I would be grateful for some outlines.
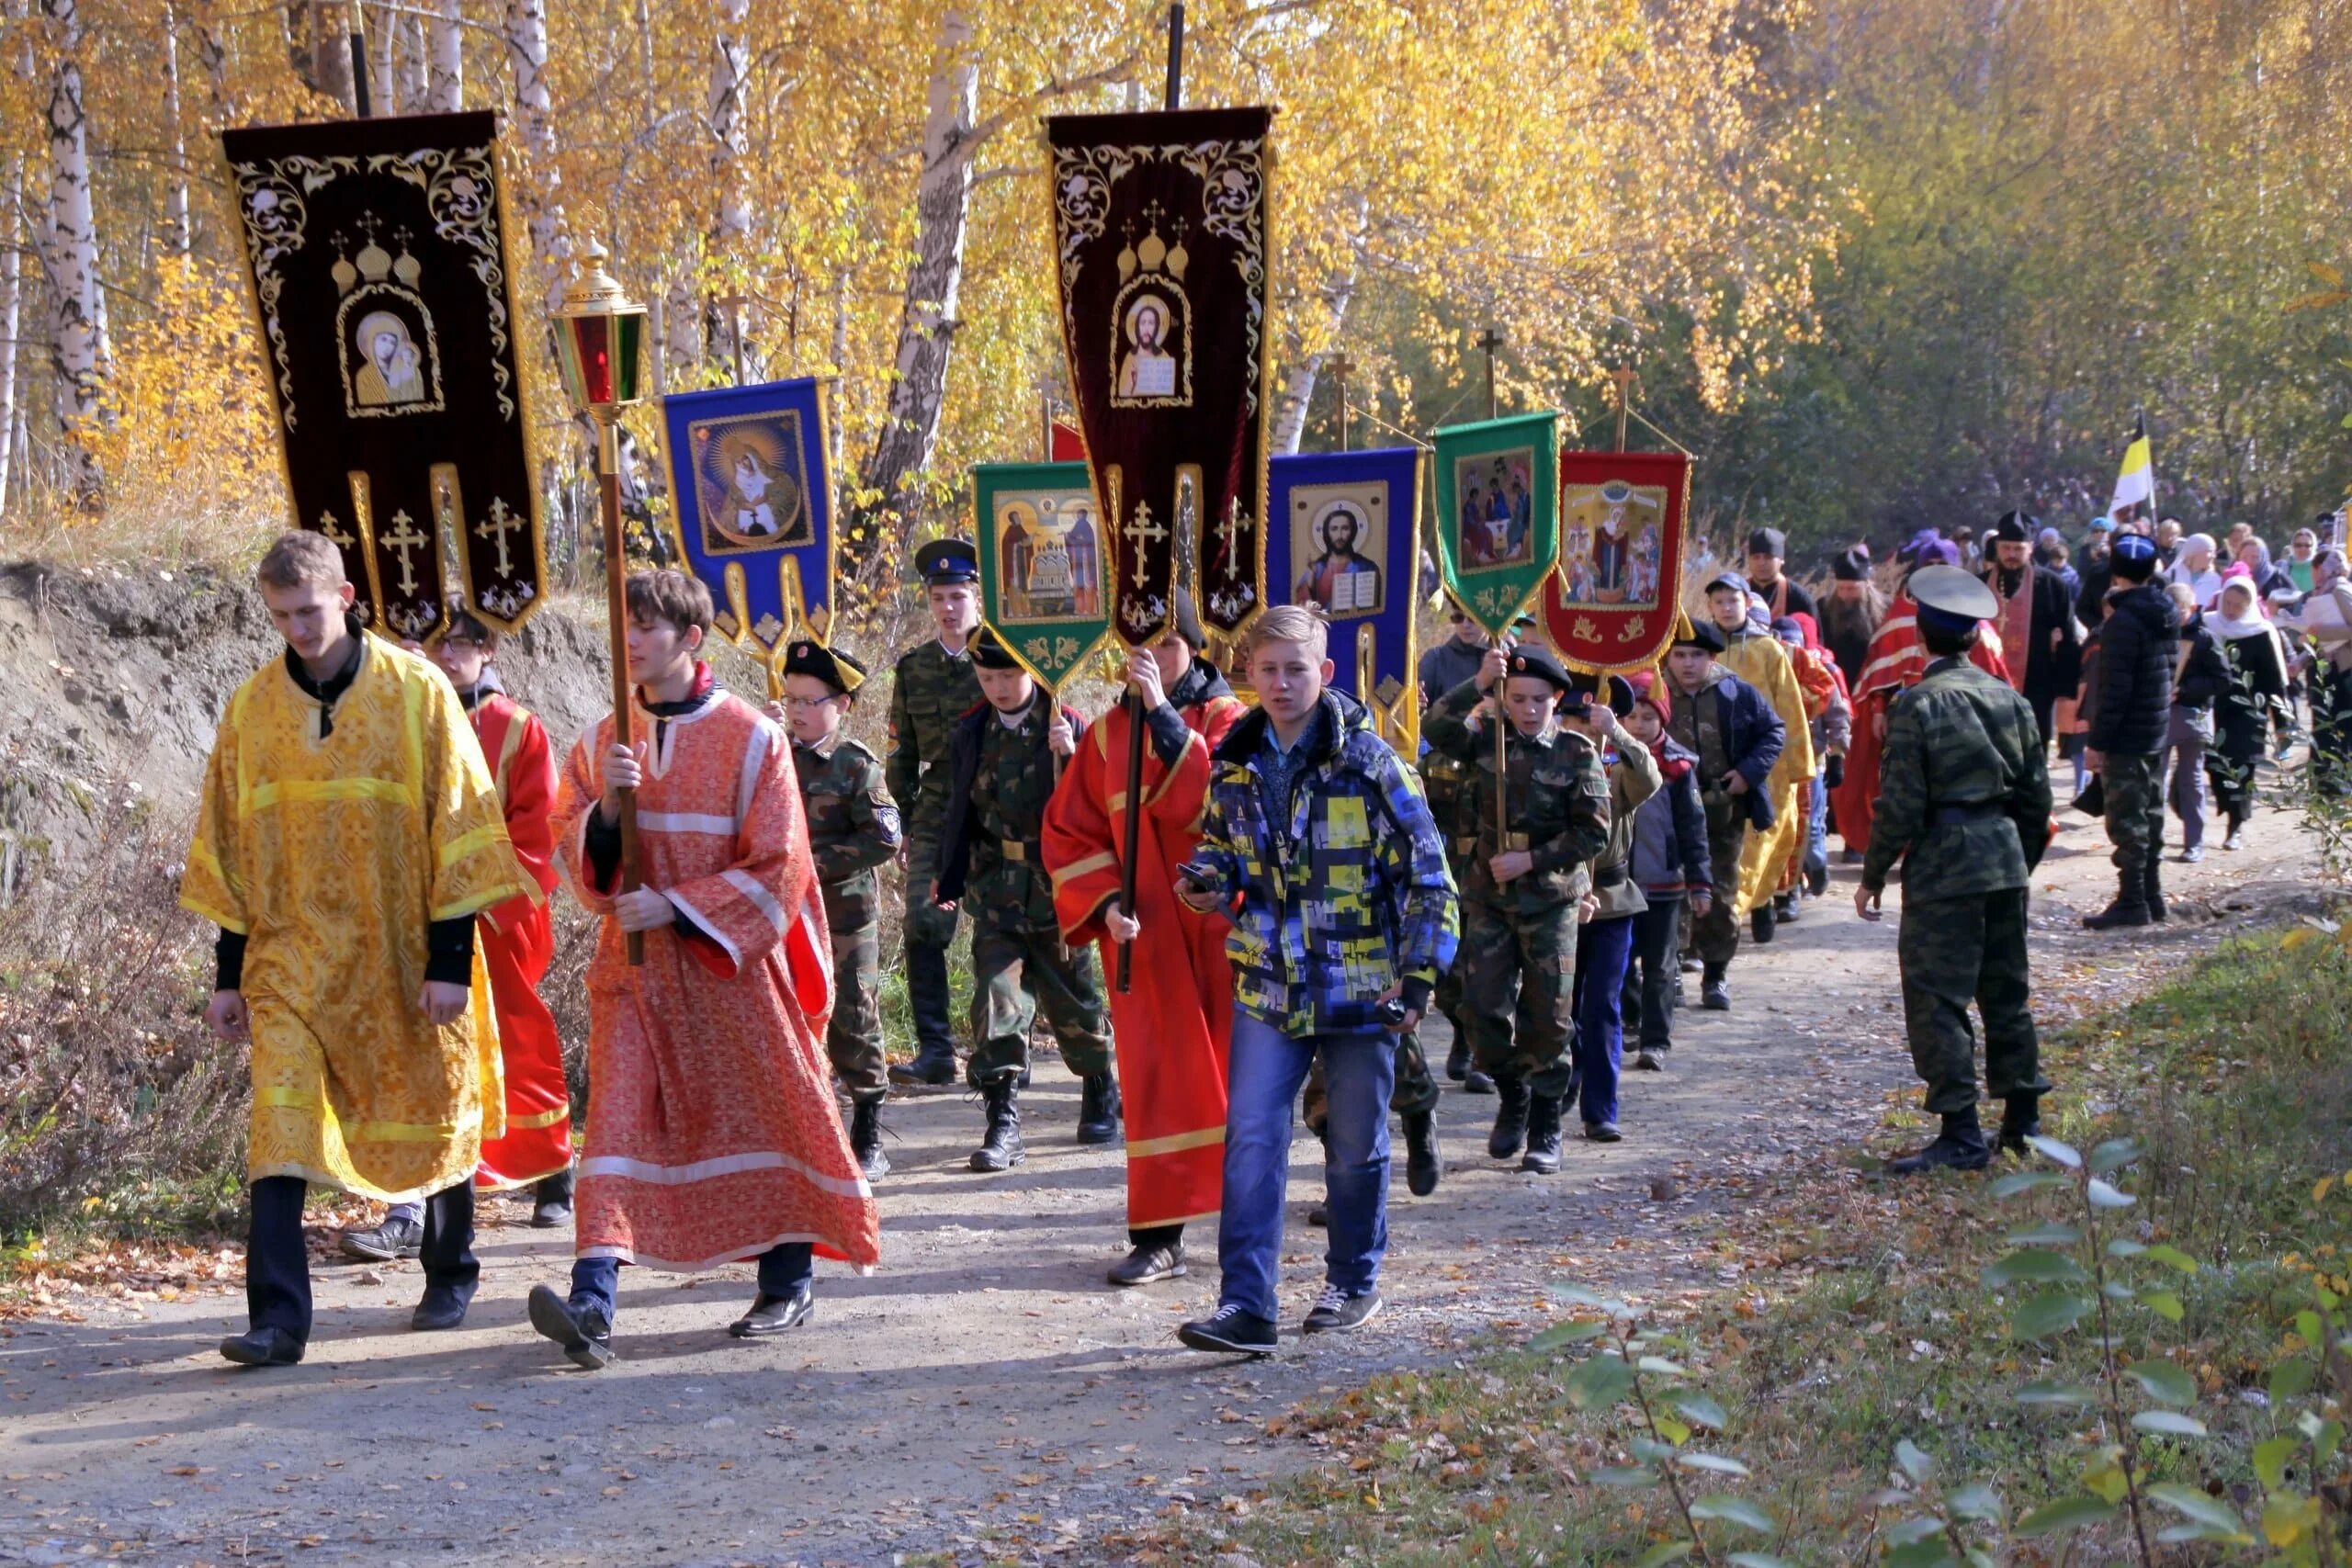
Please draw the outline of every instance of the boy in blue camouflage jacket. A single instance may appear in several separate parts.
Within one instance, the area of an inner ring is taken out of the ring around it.
[[[1223,1276],[1218,1311],[1179,1330],[1192,1348],[1262,1355],[1275,1346],[1276,1286],[1294,1100],[1319,1053],[1328,1082],[1327,1177],[1329,1219],[1326,1287],[1302,1325],[1305,1332],[1355,1328],[1377,1313],[1389,1158],[1386,1110],[1395,1076],[1392,1034],[1414,1028],[1456,945],[1455,894],[1440,834],[1412,773],[1377,734],[1362,706],[1324,686],[1331,674],[1324,624],[1306,610],[1284,605],[1263,614],[1248,635],[1249,672],[1261,702],[1217,749],[1197,856],[1176,891],[1194,909],[1229,912],[1235,998],[1219,1254]]]

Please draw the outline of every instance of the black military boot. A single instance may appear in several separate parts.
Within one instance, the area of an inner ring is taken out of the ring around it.
[[[1940,1134],[1918,1151],[1889,1161],[1883,1168],[1888,1175],[1908,1176],[1934,1169],[1981,1170],[1990,1163],[1990,1156],[1974,1106],[1962,1112],[1943,1115]]]
[[[1560,1132],[1563,1100],[1536,1094],[1532,1098],[1527,1119],[1526,1150],[1520,1168],[1522,1171],[1544,1175],[1556,1174],[1562,1165],[1562,1147]]]
[[[2100,913],[2084,918],[2081,923],[2085,929],[2098,931],[2143,927],[2151,923],[2151,915],[2145,901],[2146,874],[2141,867],[2127,867],[2119,869],[2119,891],[2113,902]]]
[[[946,949],[909,942],[905,948],[909,996],[919,1043],[917,1053],[910,1063],[891,1066],[888,1075],[894,1083],[939,1087],[955,1081],[956,1064],[948,1014],[950,993]]]
[[[1470,1069],[1471,1058],[1468,1043],[1458,1032],[1450,1048],[1445,1069],[1448,1078],[1457,1083],[1464,1082]]]
[[[2023,1157],[2028,1152],[2026,1139],[2040,1134],[2039,1095],[2021,1094],[2009,1097],[2004,1101],[2004,1111],[1997,1136],[1998,1148]]]
[[[1523,1079],[1509,1075],[1497,1074],[1495,1081],[1499,1100],[1497,1116],[1488,1144],[1489,1156],[1498,1160],[1509,1159],[1520,1152],[1528,1124],[1530,1092]]]
[[[1401,1119],[1408,1146],[1407,1168],[1408,1190],[1416,1197],[1426,1197],[1438,1188],[1442,1171],[1433,1111],[1423,1111],[1406,1113]]]
[[[1704,1010],[1730,1010],[1731,1005],[1727,984],[1727,964],[1711,963],[1704,965],[1702,987],[1702,1006]]]
[[[2152,852],[2144,863],[2143,870],[2143,898],[2151,920],[2154,922],[2167,922],[2169,913],[2161,886],[2161,861],[2158,855]]]
[[[1001,1172],[1026,1160],[1020,1130],[1016,1075],[1009,1071],[995,1077],[983,1088],[988,1124],[982,1145],[969,1156],[970,1169],[984,1173]]]
[[[1772,903],[1769,902],[1751,912],[1749,919],[1750,934],[1753,941],[1758,944],[1769,943],[1775,937],[1778,922]]]
[[[1124,1102],[1114,1073],[1106,1071],[1082,1078],[1082,1096],[1076,1137],[1080,1145],[1101,1145],[1117,1141]]]
[[[869,1184],[879,1179],[890,1171],[890,1165],[881,1146],[878,1115],[881,1104],[880,1100],[862,1100],[853,1103],[849,1134],[851,1151]]]

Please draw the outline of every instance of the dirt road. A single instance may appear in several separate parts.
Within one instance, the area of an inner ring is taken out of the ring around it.
[[[1172,1328],[1214,1303],[1214,1236],[1199,1232],[1189,1280],[1116,1293],[1100,1277],[1125,1247],[1118,1154],[1073,1145],[1077,1084],[1049,1063],[1028,1099],[1030,1162],[1008,1177],[976,1177],[963,1164],[981,1121],[976,1103],[946,1092],[892,1104],[895,1172],[883,1185],[884,1269],[868,1279],[820,1268],[818,1321],[783,1342],[741,1345],[720,1332],[752,1293],[747,1269],[702,1279],[625,1276],[617,1363],[600,1374],[576,1372],[524,1325],[524,1292],[568,1269],[568,1234],[485,1227],[483,1288],[461,1333],[410,1335],[415,1267],[320,1269],[316,1337],[300,1368],[242,1373],[218,1360],[214,1343],[243,1326],[242,1297],[225,1294],[0,1326],[0,1562],[503,1563],[854,1564],[1102,1562],[1102,1539],[1176,1504],[1205,1532],[1266,1479],[1314,1453],[1265,1427],[1285,1407],[1388,1369],[1450,1358],[1538,1316],[1546,1281],[1569,1278],[1641,1297],[1737,1281],[1742,1269],[1702,1245],[1724,1207],[1764,1184],[1857,1179],[1823,1157],[1908,1137],[1885,1123],[1917,1095],[1900,1038],[1894,922],[1865,926],[1850,911],[1853,868],[1840,867],[1833,893],[1733,968],[1735,1011],[1681,1013],[1670,1075],[1628,1075],[1622,1145],[1572,1142],[1559,1177],[1533,1179],[1483,1157],[1494,1101],[1446,1089],[1444,1184],[1426,1201],[1394,1190],[1385,1314],[1361,1335],[1284,1344],[1271,1361],[1233,1363],[1182,1350]],[[2035,885],[2037,963],[2052,998],[2144,975],[2303,895],[2307,842],[2287,818],[2258,818],[2249,851],[2166,871],[2189,908],[2167,928],[2107,939],[2075,929],[2111,886],[2097,826],[2074,817]],[[1295,1147],[1283,1314],[1294,1324],[1319,1282],[1320,1236],[1303,1217],[1320,1183],[1317,1146],[1303,1134]]]

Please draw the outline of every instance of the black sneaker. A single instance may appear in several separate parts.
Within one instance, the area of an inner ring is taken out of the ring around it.
[[[528,1299],[529,1322],[539,1334],[558,1343],[572,1364],[593,1371],[607,1366],[614,1358],[610,1322],[599,1308],[575,1306],[548,1285],[534,1285]]]
[[[346,1257],[365,1261],[388,1261],[399,1258],[416,1258],[420,1256],[423,1233],[422,1222],[393,1215],[376,1226],[344,1231],[339,1239],[340,1251]]]
[[[1233,1304],[1221,1305],[1209,1318],[1184,1323],[1177,1332],[1181,1343],[1199,1350],[1263,1356],[1271,1354],[1277,1347],[1276,1327],[1271,1321]]]
[[[224,1338],[220,1345],[220,1353],[227,1359],[243,1367],[296,1365],[303,1359],[304,1344],[285,1330],[275,1326],[265,1326],[249,1330],[246,1334]]]
[[[1302,1324],[1302,1331],[1308,1334],[1355,1329],[1371,1321],[1379,1312],[1383,1303],[1376,1292],[1351,1297],[1338,1287],[1327,1285]]]

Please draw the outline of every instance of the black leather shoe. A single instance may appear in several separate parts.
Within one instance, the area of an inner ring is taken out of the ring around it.
[[[956,1074],[956,1063],[952,1043],[930,1043],[920,1046],[914,1057],[906,1063],[893,1065],[887,1070],[890,1081],[904,1085],[944,1086],[954,1081]]]
[[[983,1089],[987,1110],[987,1127],[982,1145],[971,1154],[968,1164],[972,1170],[982,1173],[1001,1172],[1026,1161],[1021,1135],[1015,1076],[1006,1072]]]
[[[779,1296],[759,1293],[747,1314],[731,1324],[728,1332],[737,1338],[754,1338],[780,1333],[803,1325],[813,1315],[814,1304],[813,1286],[803,1285],[788,1295]]]
[[[1438,1188],[1442,1171],[1433,1113],[1427,1111],[1407,1113],[1402,1120],[1408,1145],[1407,1171],[1408,1190],[1416,1197],[1427,1197]]]
[[[545,1179],[537,1184],[534,1190],[534,1209],[530,1224],[533,1228],[548,1229],[559,1228],[571,1222],[573,1215],[573,1172],[567,1170],[556,1176]]]
[[[462,1326],[470,1299],[449,1287],[428,1287],[422,1300],[412,1314],[411,1330],[421,1332],[451,1330]]]
[[[2023,1157],[2029,1152],[2026,1138],[2040,1134],[2041,1126],[2038,1110],[2039,1095],[2019,1095],[2008,1098],[2004,1103],[2004,1111],[1997,1135],[1998,1148]]]
[[[1614,1122],[1589,1122],[1584,1124],[1584,1136],[1589,1141],[1606,1144],[1612,1144],[1623,1141],[1622,1133]]]
[[[1076,1138],[1081,1145],[1097,1145],[1115,1142],[1119,1135],[1119,1123],[1123,1109],[1122,1098],[1114,1074],[1107,1072],[1086,1077],[1082,1081],[1082,1095]]]
[[[614,1359],[610,1322],[600,1309],[575,1306],[548,1285],[536,1285],[529,1293],[527,1307],[530,1325],[541,1335],[558,1343],[572,1363],[589,1371],[599,1370]]]
[[[866,1180],[871,1184],[889,1173],[890,1164],[881,1145],[878,1114],[882,1104],[879,1100],[858,1100],[852,1105],[849,1142],[852,1153]]]
[[[1991,1161],[1974,1107],[1963,1112],[1943,1116],[1940,1134],[1917,1152],[1889,1161],[1883,1168],[1888,1175],[1907,1176],[1935,1169],[1983,1170]]]
[[[1163,1246],[1137,1247],[1107,1272],[1108,1282],[1116,1286],[1134,1287],[1185,1276],[1188,1272],[1182,1241]]]
[[[303,1359],[305,1345],[285,1330],[275,1326],[265,1326],[250,1330],[246,1334],[224,1338],[220,1344],[220,1353],[231,1362],[248,1367],[295,1365]]]
[[[1560,1129],[1562,1100],[1540,1095],[1532,1098],[1527,1122],[1526,1148],[1520,1168],[1522,1171],[1543,1175],[1557,1174],[1562,1161]]]
[[[1488,1143],[1489,1156],[1498,1160],[1507,1159],[1520,1154],[1528,1124],[1530,1093],[1523,1079],[1500,1076],[1496,1081],[1500,1103]]]
[[[375,1226],[356,1228],[341,1233],[338,1248],[345,1257],[365,1261],[387,1261],[401,1258],[415,1258],[420,1256],[423,1233],[422,1222],[395,1215]]]

